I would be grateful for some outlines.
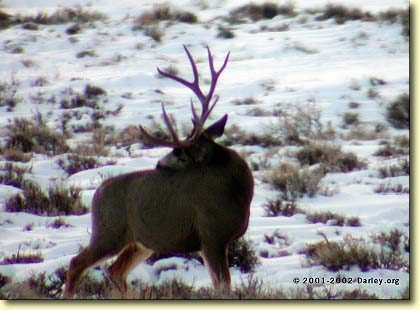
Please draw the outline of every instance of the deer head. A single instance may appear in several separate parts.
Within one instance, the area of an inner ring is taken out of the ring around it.
[[[191,65],[194,77],[193,81],[189,82],[175,75],[161,70],[157,68],[158,73],[179,83],[192,90],[201,105],[201,111],[200,116],[196,111],[192,98],[190,101],[193,127],[192,131],[184,141],[180,139],[162,103],[162,113],[163,119],[172,140],[158,138],[150,134],[140,125],[140,128],[143,138],[149,145],[169,147],[173,148],[172,152],[168,154],[158,162],[157,168],[183,169],[187,167],[198,166],[208,163],[211,159],[212,154],[211,147],[213,140],[223,134],[225,125],[227,121],[227,114],[204,130],[204,125],[219,99],[218,95],[213,99],[218,79],[228,63],[230,53],[228,53],[221,68],[217,72],[214,67],[214,60],[209,47],[206,47],[208,54],[208,58],[211,75],[211,83],[207,95],[204,94],[199,84],[199,77],[196,64],[188,48],[184,45],[184,49],[187,55]]]

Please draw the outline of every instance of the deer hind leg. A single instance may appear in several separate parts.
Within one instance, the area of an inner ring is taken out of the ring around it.
[[[121,292],[127,292],[127,282],[126,282],[128,274],[139,264],[144,261],[149,257],[150,257],[153,251],[148,249],[141,245],[137,243],[131,243],[123,249],[123,250],[119,255],[116,261],[109,267],[108,272],[111,280],[117,287]]]
[[[224,288],[229,289],[231,280],[228,266],[227,253],[227,246],[219,246],[217,247],[205,247],[201,252],[201,257],[202,257],[210,275],[214,287],[218,289],[222,289]]]
[[[66,281],[64,296],[65,299],[72,298],[74,295],[76,286],[81,276],[86,269],[96,264],[103,259],[116,253],[112,251],[105,251],[96,247],[89,246],[76,256],[71,259]]]

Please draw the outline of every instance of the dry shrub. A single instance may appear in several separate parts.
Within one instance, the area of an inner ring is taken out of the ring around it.
[[[272,171],[265,175],[263,181],[271,185],[272,187],[281,192],[282,199],[287,200],[294,200],[303,197],[305,194],[311,197],[315,196],[320,189],[320,182],[326,173],[320,169],[300,169],[298,166],[283,164],[275,168]]]
[[[83,156],[76,153],[75,154],[71,154],[67,155],[65,159],[61,158],[58,161],[58,165],[65,171],[70,175],[80,172],[85,170],[97,168],[101,166],[96,159],[97,158],[87,156]]]
[[[387,247],[392,251],[398,251],[402,250],[402,248],[406,249],[405,243],[408,241],[408,237],[405,233],[398,229],[393,229],[388,232],[382,232],[377,234],[373,234],[371,237],[374,242]]]
[[[74,8],[60,8],[50,14],[44,12],[40,12],[35,15],[29,16],[31,15],[25,16],[19,15],[15,16],[16,23],[28,23],[28,22],[45,25],[64,24],[72,22],[75,23],[91,23],[96,21],[103,20],[107,18],[104,14],[98,12],[92,11],[88,11],[79,6]]]
[[[60,107],[64,109],[73,109],[77,108],[86,107],[94,109],[99,109],[98,101],[101,96],[106,96],[106,91],[99,87],[90,84],[86,84],[85,88],[83,93],[75,92],[72,88],[68,88],[62,92],[67,97],[60,101]]]
[[[42,115],[38,113],[32,120],[21,118],[15,118],[7,127],[9,133],[6,139],[6,148],[11,149],[25,153],[32,152],[48,154],[61,154],[67,152],[69,149],[64,136],[60,132],[54,131],[48,127]]]
[[[361,226],[359,217],[351,217],[347,218],[344,216],[334,213],[328,211],[326,212],[320,212],[306,213],[307,220],[311,223],[322,223],[326,224],[326,223],[330,222],[329,225],[338,226],[349,226],[356,227]]]
[[[404,136],[398,136],[394,137],[392,141],[382,141],[381,143],[381,147],[372,155],[376,156],[389,157],[394,157],[402,155],[409,155],[409,151],[410,145],[409,138],[410,137],[402,135]]]
[[[19,245],[18,249],[16,254],[12,254],[11,256],[6,256],[0,261],[0,265],[20,264],[24,264],[39,263],[43,261],[43,257],[40,252],[31,252],[33,253],[25,252],[21,253],[21,245]]]
[[[343,116],[343,127],[346,128],[348,127],[346,126],[351,126],[358,125],[360,122],[359,118],[359,114],[358,113],[346,112]]]
[[[282,216],[290,217],[296,214],[304,213],[304,211],[299,208],[295,200],[287,200],[283,199],[281,195],[276,198],[277,199],[273,199],[267,200],[267,201],[263,206],[263,208],[265,212],[265,216],[271,217]]]
[[[382,123],[379,123],[375,124],[374,128],[365,128],[367,127],[356,125],[358,126],[352,126],[349,130],[339,136],[344,140],[361,140],[365,141],[381,139],[385,139],[389,137],[389,133],[388,135],[387,130],[388,128]]]
[[[340,147],[331,145],[324,143],[316,143],[312,142],[301,149],[296,153],[296,157],[301,165],[308,165],[321,164],[322,168],[327,172],[349,172],[354,170],[358,170],[362,169],[366,167],[366,163],[359,160],[355,154],[351,152],[343,152]]]
[[[313,104],[306,104],[301,106],[291,105],[287,105],[276,113],[277,120],[269,126],[266,126],[266,133],[277,138],[284,145],[301,145],[305,144],[310,140],[320,139],[322,140],[334,138],[335,132],[329,123],[326,129],[321,122],[321,111]]]
[[[305,254],[310,265],[322,265],[331,271],[348,270],[353,266],[357,266],[364,272],[369,270],[382,268],[396,270],[408,270],[408,262],[402,257],[400,252],[391,250],[389,248],[383,247],[378,251],[363,238],[354,238],[348,235],[344,237],[343,241],[330,241],[324,236],[325,240],[307,245],[301,254]]]
[[[230,243],[228,249],[228,259],[229,267],[238,267],[242,273],[247,273],[255,270],[255,268],[261,264],[253,248],[253,243],[249,240],[248,240],[243,237],[241,237]]]
[[[401,184],[397,184],[381,183],[374,188],[374,192],[376,193],[383,194],[393,193],[394,194],[409,194],[410,192],[409,187],[406,187]]]
[[[186,11],[180,11],[176,10],[165,4],[156,6],[151,10],[145,12],[139,16],[134,20],[133,30],[144,30],[149,26],[157,24],[163,21],[180,22],[193,24],[198,22],[198,19],[196,15],[190,12]]]
[[[133,125],[129,125],[123,129],[118,133],[118,137],[117,139],[119,144],[123,146],[131,145],[132,144],[139,143],[141,140],[141,132],[138,126]]]
[[[8,111],[12,111],[15,106],[22,100],[17,94],[18,88],[20,84],[19,80],[18,82],[13,76],[9,82],[8,81],[0,82],[0,107],[6,106],[8,107]],[[1,20],[1,15],[0,18]]]
[[[384,21],[392,24],[395,23],[400,22],[402,26],[402,33],[400,33],[408,39],[410,36],[410,12],[409,8],[405,9],[399,9],[391,8],[386,11],[379,13],[378,18],[382,21]]]
[[[2,10],[0,10],[0,30],[3,29],[7,28],[12,25],[13,21],[12,19],[12,15]]]
[[[61,227],[70,227],[71,225],[67,223],[63,217],[59,217],[55,219],[54,220],[54,221],[50,223],[47,224],[47,227],[51,227],[52,228],[57,229]]]
[[[5,159],[9,161],[20,162],[25,162],[23,163],[29,162],[32,158],[32,154],[26,154],[19,149],[17,148],[6,148],[8,149],[3,149],[1,150]]]
[[[410,99],[408,93],[402,94],[389,104],[386,111],[386,117],[389,123],[394,127],[398,129],[409,129],[410,125]]]
[[[401,160],[400,161],[397,165],[392,165],[381,167],[378,170],[380,177],[383,178],[395,177],[399,176],[410,175],[410,165],[409,160],[410,159],[406,158]]]
[[[231,39],[235,37],[235,33],[234,33],[232,28],[225,27],[221,25],[219,25],[217,29],[218,31],[216,37],[219,38],[227,39]]]
[[[12,196],[6,201],[5,208],[5,212],[25,212],[40,215],[54,216],[67,215],[80,215],[88,212],[88,208],[81,201],[81,190],[73,187],[66,189],[59,185],[50,187],[47,194],[34,183],[29,183],[23,190],[23,191]]]
[[[324,9],[321,15],[317,16],[316,20],[325,20],[333,18],[335,19],[336,23],[341,24],[351,20],[372,21],[376,20],[375,16],[368,12],[364,12],[358,8],[350,8],[343,5],[337,4],[328,4]]]
[[[293,17],[297,14],[293,3],[289,2],[283,5],[278,4],[273,2],[265,2],[261,4],[256,4],[252,3],[244,5],[230,11],[228,21],[232,23],[238,23],[243,22],[244,19],[250,19],[253,21],[257,21],[263,19],[271,19],[278,15],[284,15],[289,17]]]
[[[281,145],[283,143],[274,135],[269,134],[271,133],[266,132],[259,134],[252,132],[247,132],[243,130],[238,126],[234,124],[230,126],[225,130],[223,139],[222,139],[221,143],[227,146],[235,145],[239,144],[240,145],[259,145],[264,147],[277,146]]]
[[[26,180],[25,181],[24,175],[31,172],[31,169],[25,167],[10,163],[6,163],[0,167],[0,182],[1,184],[13,186],[17,188],[23,189],[27,186],[28,186],[30,182]]]

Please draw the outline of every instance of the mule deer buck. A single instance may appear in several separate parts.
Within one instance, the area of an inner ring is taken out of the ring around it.
[[[149,144],[174,148],[171,152],[160,160],[155,169],[135,172],[113,177],[104,181],[96,191],[92,203],[92,233],[89,245],[79,254],[71,259],[64,292],[65,299],[74,296],[76,285],[83,272],[100,261],[118,254],[117,258],[108,269],[110,279],[124,292],[127,288],[126,279],[130,271],[138,264],[144,261],[154,252],[161,253],[176,253],[199,252],[209,272],[214,288],[230,288],[230,276],[227,259],[227,248],[229,243],[244,234],[247,228],[254,184],[252,175],[246,163],[236,152],[212,141],[222,135],[227,119],[227,114],[204,130],[204,125],[219,98],[212,99],[218,79],[228,62],[229,53],[226,57],[220,71],[215,70],[211,50],[207,48],[212,83],[206,96],[200,88],[197,67],[187,47],[183,46],[191,64],[194,80],[190,82],[172,74],[158,70],[159,74],[180,83],[193,91],[201,105],[201,116],[196,110],[191,99],[193,128],[191,134],[184,140],[180,140],[162,103],[163,120],[172,139],[160,139],[150,134],[140,125],[143,137]]]

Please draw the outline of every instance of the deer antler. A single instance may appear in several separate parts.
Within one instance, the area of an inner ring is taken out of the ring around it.
[[[193,131],[189,138],[184,141],[180,141],[170,121],[163,104],[162,105],[162,109],[164,121],[173,140],[171,141],[156,138],[147,133],[141,125],[140,129],[145,139],[149,141],[151,144],[170,147],[190,145],[195,139],[197,139],[201,132],[205,122],[218,101],[219,97],[216,97],[212,104],[210,105],[217,83],[219,77],[225,68],[229,59],[230,51],[227,55],[221,68],[217,72],[214,68],[214,59],[208,46],[206,46],[208,54],[208,58],[211,75],[211,83],[209,91],[205,96],[199,85],[199,77],[196,64],[191,54],[186,45],[183,45],[185,51],[187,55],[191,65],[194,77],[194,81],[190,82],[173,74],[161,70],[157,68],[158,73],[183,85],[192,90],[200,102],[202,108],[200,117],[194,107],[192,99],[191,100],[191,108],[193,117],[192,121],[194,126]]]

